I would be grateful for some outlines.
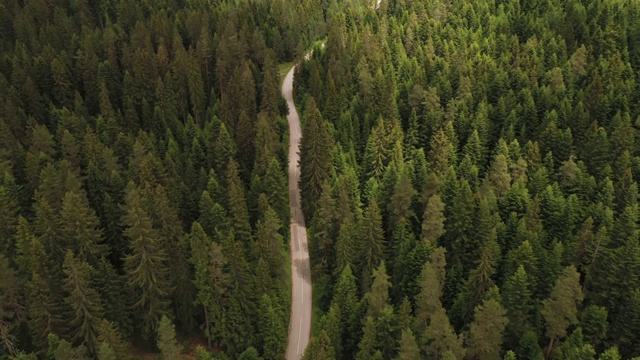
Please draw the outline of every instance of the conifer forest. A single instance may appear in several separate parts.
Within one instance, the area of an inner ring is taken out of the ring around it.
[[[0,0],[0,360],[421,360],[640,360],[640,1],[631,0]],[[297,300],[311,310],[299,315]]]

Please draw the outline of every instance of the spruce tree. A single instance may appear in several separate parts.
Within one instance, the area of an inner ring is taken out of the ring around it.
[[[500,350],[502,346],[503,336],[503,332],[508,321],[506,317],[506,311],[499,301],[495,299],[489,298],[475,308],[474,319],[470,325],[469,334],[467,340],[467,354],[471,359],[492,360],[500,360]]]
[[[359,225],[360,232],[358,250],[361,257],[359,264],[362,275],[363,290],[367,291],[371,283],[371,275],[373,271],[379,264],[383,260],[385,251],[384,242],[384,234],[382,226],[382,218],[375,198],[369,205],[365,211],[362,221]]]
[[[387,275],[384,260],[374,271],[372,277],[373,278],[370,292],[366,296],[368,300],[368,307],[367,316],[370,316],[376,320],[382,313],[385,306],[388,306],[389,298],[389,290],[392,286],[389,280],[389,276]]]
[[[160,350],[163,359],[175,359],[179,358],[181,353],[183,349],[181,345],[177,342],[175,328],[173,324],[169,318],[163,315],[158,325],[157,334],[157,346]]]
[[[302,138],[300,141],[300,186],[302,206],[305,216],[308,221],[312,220],[315,212],[317,202],[321,195],[323,183],[330,178],[332,143],[329,131],[318,109],[314,100],[310,99],[305,108],[304,121],[302,129]]]
[[[563,273],[556,283],[551,293],[549,298],[543,301],[541,313],[545,320],[546,324],[546,334],[550,341],[547,353],[550,353],[553,347],[553,341],[565,336],[569,326],[577,323],[577,305],[582,302],[583,296],[579,274],[574,266],[569,266],[564,269]]]
[[[130,247],[131,253],[125,257],[124,263],[128,278],[127,283],[135,295],[133,308],[137,310],[142,322],[142,327],[148,336],[155,331],[162,315],[168,311],[170,303],[169,297],[172,290],[170,285],[166,255],[157,231],[152,226],[152,222],[148,213],[144,210],[140,193],[134,184],[130,183],[126,193],[125,215],[123,219],[123,224],[126,228],[124,234],[131,240]]]
[[[435,194],[428,199],[423,216],[422,224],[421,239],[424,243],[430,246],[437,246],[437,241],[445,232],[444,222],[445,224],[444,210],[445,206],[439,195]]]
[[[100,258],[107,255],[108,247],[102,243],[102,230],[100,227],[100,221],[94,210],[90,208],[88,201],[84,193],[67,192],[62,201],[62,208],[60,213],[60,217],[62,228],[62,234],[71,245],[81,260],[86,262],[93,266],[97,265]]]
[[[456,334],[450,323],[445,311],[442,307],[440,307],[434,311],[429,324],[424,331],[424,336],[425,350],[428,355],[433,358],[442,358],[446,352],[451,352],[458,359],[464,358],[466,351],[463,346],[463,337]]]
[[[331,341],[325,331],[322,331],[319,336],[311,339],[306,349],[302,360],[334,360],[336,359],[333,347],[332,346]]]
[[[520,266],[515,273],[505,280],[502,292],[504,305],[507,310],[507,315],[509,322],[507,328],[507,337],[509,346],[513,346],[517,339],[520,339],[527,330],[531,329],[531,312],[533,307],[530,286],[528,280],[528,276],[523,266]]]
[[[395,360],[421,360],[420,350],[416,342],[416,339],[411,330],[405,327],[402,331],[399,350],[398,351],[398,355]]]
[[[70,249],[66,254],[63,266],[63,271],[66,277],[64,281],[64,288],[69,295],[64,300],[74,312],[70,322],[72,338],[76,341],[81,340],[86,346],[90,354],[96,354],[98,349],[99,344],[97,340],[98,333],[97,329],[103,313],[102,301],[98,292],[91,287],[91,273],[93,270],[87,263],[80,258],[74,256]]]
[[[226,173],[227,177],[227,187],[228,191],[230,223],[233,228],[236,239],[242,243],[246,251],[250,249],[253,239],[252,240],[251,226],[249,220],[249,216],[245,194],[245,190],[239,176],[238,164],[232,159],[229,161]]]
[[[276,359],[280,359],[285,352],[286,338],[286,327],[283,322],[281,314],[278,312],[273,304],[273,300],[265,293],[260,300],[259,313],[258,328],[262,342],[263,356],[265,360]]]
[[[129,345],[123,340],[121,335],[114,323],[103,318],[98,325],[98,334],[97,341],[100,346],[98,353],[100,357],[101,349],[106,345],[114,354],[115,358],[120,359],[130,359],[131,355],[131,350]]]

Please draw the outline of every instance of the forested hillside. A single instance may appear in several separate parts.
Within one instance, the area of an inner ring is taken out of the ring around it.
[[[314,289],[321,292],[320,308],[324,313],[304,359],[544,359],[627,359],[640,356],[640,263],[638,181],[640,173],[639,130],[640,5],[637,1],[543,0],[433,0],[383,0],[380,10],[359,15],[347,12],[329,21],[326,47],[315,49],[313,57],[295,74],[299,103],[304,105],[302,149],[302,198],[310,233],[311,259],[314,264]]]
[[[286,170],[288,140],[285,102],[280,98],[278,65],[298,58],[311,42],[326,35],[326,14],[340,12],[350,4],[309,0],[249,1],[1,0],[0,13],[0,358],[26,359],[128,359],[160,351],[164,359],[177,359],[180,353],[191,351],[193,341],[209,348],[220,359],[236,359],[246,350],[245,358],[282,359],[285,347],[291,294],[287,250],[289,215]],[[197,359],[211,358],[201,347]]]

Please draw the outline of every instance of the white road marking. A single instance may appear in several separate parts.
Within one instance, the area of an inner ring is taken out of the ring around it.
[[[300,320],[300,324],[298,340],[297,350],[297,354],[300,354],[300,344],[301,330],[303,318],[301,315]]]

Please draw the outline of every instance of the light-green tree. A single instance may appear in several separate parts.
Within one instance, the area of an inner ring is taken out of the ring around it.
[[[178,359],[183,349],[182,345],[177,342],[175,328],[173,324],[169,318],[163,315],[158,325],[157,336],[157,346],[161,353],[163,359]]]
[[[475,308],[474,319],[470,325],[468,337],[466,338],[467,346],[467,356],[472,359],[489,360],[500,360],[500,350],[502,347],[503,333],[508,321],[506,315],[507,312],[497,299],[489,298]]]
[[[398,353],[396,360],[421,360],[420,350],[417,344],[416,339],[411,330],[405,327],[402,331]]]
[[[545,320],[546,326],[546,334],[550,341],[547,353],[551,353],[553,346],[553,342],[564,337],[569,326],[578,323],[578,310],[577,306],[582,303],[583,297],[582,288],[580,284],[580,275],[574,266],[569,266],[564,269],[563,273],[557,281],[551,292],[550,297],[542,302],[542,308],[541,313]]]

